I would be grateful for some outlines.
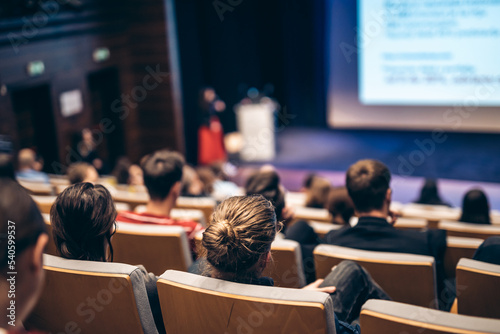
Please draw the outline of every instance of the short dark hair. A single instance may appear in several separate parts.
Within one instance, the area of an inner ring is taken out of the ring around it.
[[[87,175],[88,169],[94,167],[88,163],[84,162],[78,162],[70,165],[67,170],[67,176],[70,183],[71,184],[75,184],[83,182],[86,179]]]
[[[349,194],[358,212],[367,212],[373,210],[378,210],[382,208],[387,191],[390,186],[391,174],[386,165],[379,161],[375,160],[360,160],[349,167],[346,176],[346,185]]]
[[[53,229],[54,240],[59,253],[64,258],[81,260],[106,262],[113,260],[113,249],[111,243],[111,238],[114,233],[117,214],[112,197],[108,190],[101,185],[95,185],[85,182],[71,185],[58,195],[51,209],[50,218]]]
[[[280,222],[282,219],[282,212],[285,206],[285,194],[281,186],[280,179],[279,175],[274,171],[270,171],[264,172],[258,171],[247,179],[245,186],[246,195],[261,195],[272,203],[275,209],[277,218]]]
[[[171,189],[176,182],[181,181],[184,162],[182,155],[176,152],[164,150],[159,150],[145,157],[141,161],[141,167],[144,173],[144,183],[151,198],[155,200],[164,200],[169,194]]]

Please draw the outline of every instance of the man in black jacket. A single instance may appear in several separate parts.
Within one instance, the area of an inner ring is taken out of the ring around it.
[[[376,251],[406,253],[433,256],[436,261],[436,265],[438,284],[438,291],[443,292],[444,271],[443,260],[446,247],[446,232],[441,230],[429,230],[424,232],[401,230],[397,229],[392,225],[396,219],[389,210],[392,192],[390,188],[391,175],[389,169],[383,163],[373,160],[361,160],[354,164],[348,169],[346,177],[346,186],[356,209],[356,213],[359,218],[357,225],[351,228],[349,227],[329,232],[322,242],[329,244],[358,249]],[[438,296],[441,304],[445,298],[444,293]],[[390,216],[391,222],[387,221]]]

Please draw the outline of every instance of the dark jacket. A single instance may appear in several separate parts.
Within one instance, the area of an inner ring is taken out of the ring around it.
[[[500,265],[500,237],[496,236],[495,237],[491,237],[485,240],[479,247],[475,253],[473,259],[479,261],[486,262],[492,264]]]

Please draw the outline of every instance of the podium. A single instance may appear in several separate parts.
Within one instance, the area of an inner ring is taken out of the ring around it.
[[[243,146],[240,155],[241,160],[251,162],[256,161],[268,161],[274,159],[276,154],[275,143],[275,132],[274,107],[270,104],[248,104],[238,106],[236,110],[237,118],[237,123],[238,129],[242,136],[243,142]]]

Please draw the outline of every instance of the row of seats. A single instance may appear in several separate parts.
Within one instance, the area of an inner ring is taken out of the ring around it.
[[[332,302],[328,294],[307,290],[243,285],[168,269],[158,280],[157,287],[164,322],[167,333],[330,333],[334,334]],[[157,333],[144,285],[144,278],[138,267],[117,263],[101,263],[71,260],[45,255],[46,284],[41,297],[31,316],[26,322],[26,326],[52,332],[75,332],[92,333],[96,332],[123,333]],[[446,333],[498,333],[500,320],[488,319],[454,314],[391,301],[369,300],[362,308],[360,320],[363,333]],[[500,267],[465,259],[460,261],[457,272],[463,271],[464,275],[457,275],[459,285],[467,286],[458,296],[459,311],[491,309],[488,298],[500,280]]]

